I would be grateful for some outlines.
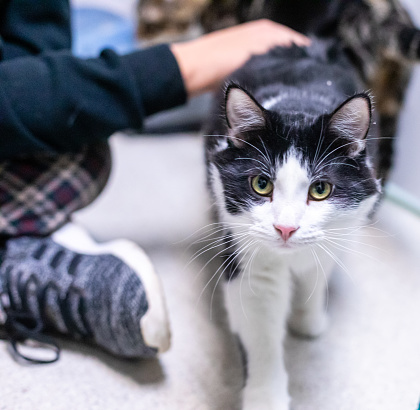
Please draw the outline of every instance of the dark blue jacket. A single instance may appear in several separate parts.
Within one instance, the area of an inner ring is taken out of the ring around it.
[[[76,149],[84,144],[105,139],[118,130],[141,128],[145,116],[185,103],[186,93],[177,63],[167,44],[120,56],[111,50],[104,50],[98,58],[88,59],[75,58],[71,53],[70,14],[68,0],[4,0],[0,9],[1,60],[0,65],[0,160],[18,155],[48,150],[62,152]]]

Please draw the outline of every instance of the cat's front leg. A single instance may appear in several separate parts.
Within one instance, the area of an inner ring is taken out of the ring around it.
[[[261,272],[251,272],[251,281],[246,277],[238,276],[225,285],[227,307],[232,330],[238,334],[245,354],[246,362],[246,379],[243,394],[243,410],[288,410],[290,399],[288,392],[288,379],[284,364],[283,349],[283,340],[285,333],[285,326],[290,300],[290,276],[287,270],[283,272],[265,270]]]

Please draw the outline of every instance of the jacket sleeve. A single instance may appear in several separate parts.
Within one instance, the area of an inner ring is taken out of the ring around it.
[[[38,54],[46,50],[50,50],[71,49],[71,41],[70,8],[69,0],[43,0],[39,1],[29,0],[0,0],[0,33],[2,41],[0,47],[2,60],[6,60],[26,55],[33,55]]]
[[[160,45],[121,56],[110,50],[104,50],[98,58],[84,60],[73,56],[67,51],[53,51],[49,53],[12,59],[0,63],[0,159],[8,158],[16,155],[48,150],[58,152],[73,150],[84,144],[102,140],[119,130],[141,128],[145,116],[182,104],[186,101],[187,96],[177,62],[167,45]]]

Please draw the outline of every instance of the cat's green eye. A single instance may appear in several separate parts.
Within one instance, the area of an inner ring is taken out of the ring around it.
[[[318,181],[311,184],[311,185],[309,189],[309,194],[310,198],[317,201],[321,201],[327,199],[330,195],[332,191],[332,186],[330,183],[323,181]]]
[[[264,196],[268,196],[272,193],[273,189],[273,183],[267,178],[263,176],[255,176],[257,177],[253,177],[251,181],[251,185],[254,191],[259,195]]]

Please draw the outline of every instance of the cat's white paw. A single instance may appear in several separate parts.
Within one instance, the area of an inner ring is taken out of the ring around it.
[[[289,401],[283,402],[282,402],[275,400],[270,400],[266,398],[263,398],[265,399],[244,403],[242,410],[290,410],[289,403]]]
[[[263,389],[259,390],[245,391],[244,393],[242,410],[290,410],[290,397],[286,394],[284,395],[274,394]]]
[[[325,331],[328,326],[328,316],[324,311],[320,312],[306,311],[300,310],[296,310],[291,316],[289,320],[289,327],[292,333],[298,336],[305,337],[314,338],[319,336]]]

